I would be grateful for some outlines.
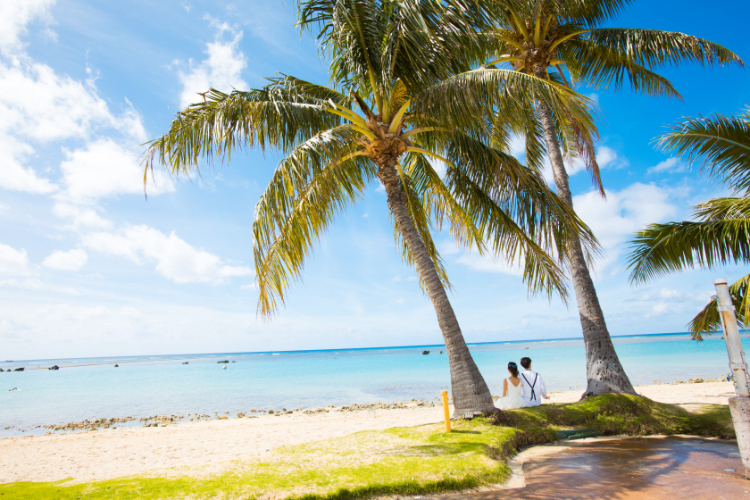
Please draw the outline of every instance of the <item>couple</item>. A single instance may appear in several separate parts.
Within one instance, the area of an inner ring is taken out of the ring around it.
[[[527,357],[523,357],[520,362],[525,371],[519,374],[518,368],[515,362],[511,361],[508,365],[508,370],[511,376],[503,381],[503,397],[497,401],[497,407],[501,410],[506,410],[531,406],[537,406],[541,405],[541,398],[549,399],[543,379],[539,374],[531,370],[531,359]]]

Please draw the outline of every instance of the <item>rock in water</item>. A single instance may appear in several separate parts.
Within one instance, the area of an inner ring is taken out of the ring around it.
[[[48,368],[48,370],[59,370],[59,366],[57,365],[53,365],[53,366]]]
[[[188,361],[181,363],[184,365],[190,364],[187,362]]]
[[[439,354],[443,354],[443,353],[442,349],[439,353]]]
[[[4,372],[4,371],[1,367],[0,369],[0,373]]]
[[[115,364],[114,367],[119,367],[119,365],[117,364]]]
[[[227,368],[228,367],[224,366],[223,369],[226,370]]]
[[[17,368],[13,371],[20,372],[24,371],[24,367],[19,367],[21,368]]]
[[[422,350],[422,355],[426,355],[430,354],[430,351],[428,350],[424,350],[423,352]]]
[[[230,362],[227,360],[220,360],[222,361],[217,361],[218,364],[227,364]]]

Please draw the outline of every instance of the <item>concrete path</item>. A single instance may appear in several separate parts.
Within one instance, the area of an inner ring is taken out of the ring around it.
[[[671,499],[750,500],[750,480],[744,479],[743,468],[736,443],[730,441],[675,437],[600,440],[567,443],[533,448],[519,455],[514,462],[515,475],[505,489],[454,496],[474,500],[523,499],[530,500],[594,499],[632,500]]]

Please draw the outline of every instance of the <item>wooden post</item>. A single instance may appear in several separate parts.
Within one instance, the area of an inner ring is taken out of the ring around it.
[[[447,433],[451,432],[450,416],[448,400],[448,394],[445,390],[441,392],[442,400],[444,413],[445,427]]]
[[[714,283],[717,293],[717,308],[720,315],[729,359],[729,365],[732,375],[737,397],[729,398],[729,404],[735,430],[740,453],[745,470],[745,476],[750,480],[750,394],[748,390],[748,372],[739,332],[733,300],[729,292],[726,279],[715,279]]]

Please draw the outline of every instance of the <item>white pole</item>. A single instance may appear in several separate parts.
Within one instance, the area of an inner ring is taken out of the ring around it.
[[[750,397],[748,390],[748,378],[747,367],[739,333],[735,310],[732,298],[729,292],[726,279],[716,279],[714,282],[717,294],[717,301],[718,311],[721,317],[729,360],[730,371],[732,375],[737,395],[741,397]]]
[[[729,398],[729,404],[741,457],[745,470],[745,476],[750,480],[750,395],[748,391],[748,373],[739,333],[733,300],[729,292],[726,279],[715,279],[714,283],[717,294],[717,306],[721,319],[729,360],[729,366],[732,374],[737,397]]]

